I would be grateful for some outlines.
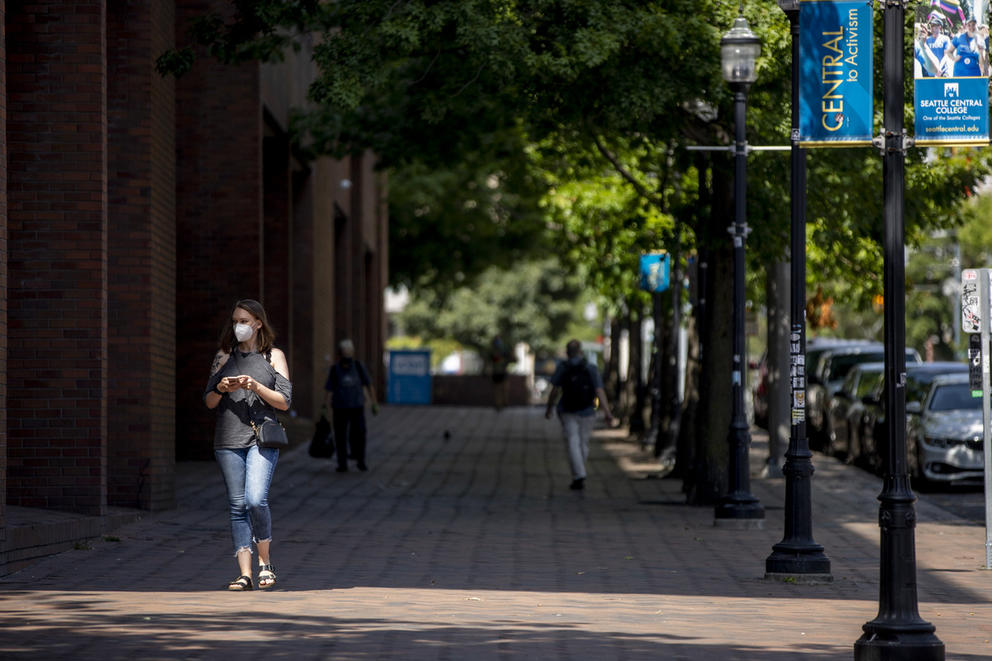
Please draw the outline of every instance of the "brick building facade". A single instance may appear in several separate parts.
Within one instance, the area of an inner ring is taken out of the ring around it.
[[[295,413],[308,418],[317,410],[336,339],[351,336],[381,387],[387,226],[382,183],[369,153],[342,161],[325,159],[307,162],[293,149],[287,131],[290,108],[302,103],[313,66],[306,51],[277,65],[223,66],[204,57],[181,79],[163,78],[154,71],[155,58],[184,35],[191,18],[225,1],[46,0],[18,3],[0,0],[0,411],[0,565],[7,537],[6,512],[9,508],[42,508],[100,516],[111,506],[158,510],[173,506],[175,460],[212,457],[213,415],[202,405],[202,391],[221,328],[238,298],[261,299],[290,362]]]

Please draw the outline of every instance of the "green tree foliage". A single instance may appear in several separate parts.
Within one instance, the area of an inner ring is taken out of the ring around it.
[[[390,278],[393,285],[403,284],[416,292],[426,288],[442,295],[455,287],[471,283],[477,275],[492,267],[507,268],[549,248],[539,201],[545,190],[523,149],[520,145],[516,151],[509,151],[500,158],[471,156],[444,166],[431,166],[421,160],[411,160],[391,170],[389,197],[390,233]]]
[[[958,232],[958,237],[961,248],[962,258],[962,268],[992,268],[992,222],[988,222],[992,215],[992,192],[986,189],[979,194],[970,198],[964,209],[964,223]]]
[[[498,333],[508,345],[525,341],[534,351],[553,352],[563,344],[563,338],[578,315],[583,290],[581,279],[562,268],[555,258],[523,262],[508,270],[493,267],[485,271],[472,287],[459,287],[443,298],[429,290],[423,290],[400,315],[400,324],[407,333],[426,339],[437,338],[452,338],[463,346],[474,348],[484,354],[492,338]]]
[[[709,423],[694,430],[712,487],[719,489],[725,421],[719,417],[729,396],[727,339],[729,331],[730,242],[725,228],[732,222],[730,153],[691,154],[686,145],[732,144],[731,94],[719,71],[719,41],[739,7],[719,0],[626,1],[622,0],[236,0],[229,16],[204,16],[190,35],[198,47],[225,62],[275,58],[304,34],[316,33],[314,55],[319,75],[310,90],[311,106],[300,111],[293,125],[300,144],[320,153],[339,155],[372,149],[391,174],[394,274],[429,291],[421,321],[425,329],[442,319],[461,338],[489,338],[497,330],[514,339],[551,311],[517,319],[505,318],[515,307],[488,316],[467,306],[465,285],[477,280],[476,298],[500,300],[485,288],[502,281],[490,268],[513,263],[521,271],[528,251],[557,253],[571,272],[578,266],[602,297],[616,302],[635,294],[636,257],[644,249],[672,248],[677,235],[712,261],[704,345],[699,419]],[[866,311],[881,288],[882,180],[878,151],[865,148],[809,152],[807,289]],[[907,162],[906,230],[909,243],[925,242],[931,229],[959,224],[958,201],[990,172],[988,150],[937,154],[911,149]],[[743,11],[764,45],[748,107],[748,139],[753,145],[786,144],[789,133],[790,37],[786,17],[773,2],[748,3]],[[783,258],[788,235],[788,157],[779,153],[754,153],[748,160],[749,275],[760,277],[762,265]],[[196,48],[173,51],[160,60],[161,69],[179,73],[192,62]],[[881,19],[876,20],[876,126],[881,126]],[[911,112],[912,87],[907,83],[905,103]],[[444,316],[449,301],[461,314]],[[911,54],[910,29],[904,51]]]
[[[958,253],[955,234],[951,232],[939,232],[910,253],[907,263],[907,310],[911,310],[906,319],[906,345],[925,353],[929,345],[935,359],[945,360],[954,359],[955,323],[960,321],[955,304],[959,299],[960,294],[955,284],[959,276]]]

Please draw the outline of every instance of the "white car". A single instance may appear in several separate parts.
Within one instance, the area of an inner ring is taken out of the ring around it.
[[[911,474],[923,486],[927,483],[961,484],[968,483],[983,483],[983,440],[982,397],[973,397],[968,374],[957,373],[939,376],[933,380],[923,402],[907,402],[908,424],[907,434],[908,446],[908,462]]]

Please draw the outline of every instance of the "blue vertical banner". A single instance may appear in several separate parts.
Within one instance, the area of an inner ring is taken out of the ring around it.
[[[914,43],[914,76],[915,144],[920,145],[989,145],[989,69],[987,28],[974,18],[965,19],[962,14],[960,24],[955,20],[958,16],[932,11],[923,23],[923,12],[918,7]]]
[[[873,123],[872,94],[872,5],[870,1],[800,0],[800,142],[805,146],[858,146],[871,144]]]

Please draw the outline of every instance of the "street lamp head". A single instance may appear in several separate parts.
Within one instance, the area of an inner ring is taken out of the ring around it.
[[[778,0],[777,3],[780,8],[786,13],[795,12],[799,11],[800,0]]]
[[[761,49],[760,39],[751,31],[747,22],[743,15],[739,15],[735,20],[733,26],[721,39],[721,61],[724,80],[729,83],[737,83],[750,84],[756,80],[756,70],[755,63]]]

